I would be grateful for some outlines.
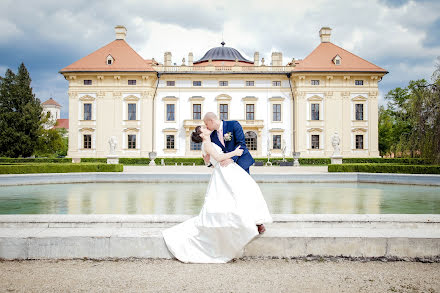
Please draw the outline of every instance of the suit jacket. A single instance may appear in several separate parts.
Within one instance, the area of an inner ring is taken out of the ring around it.
[[[244,133],[242,127],[238,121],[233,120],[231,121],[222,121],[223,125],[223,138],[225,133],[231,132],[233,138],[229,141],[224,140],[226,146],[223,146],[218,137],[217,131],[215,129],[211,134],[211,141],[221,147],[224,153],[230,152],[236,149],[239,144],[244,151],[241,156],[235,156],[230,158],[245,170],[249,168],[255,161],[246,146]]]

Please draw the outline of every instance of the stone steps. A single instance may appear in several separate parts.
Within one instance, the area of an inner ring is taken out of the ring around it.
[[[309,256],[322,257],[378,258],[416,260],[417,259],[440,260],[440,215],[274,215],[274,223],[267,225],[267,233],[256,238],[246,247],[244,256],[253,257],[305,257]],[[189,218],[190,216],[109,215],[1,215],[0,220],[0,259],[60,259],[83,258],[101,259],[134,257],[143,258],[171,258],[161,235],[161,230]]]

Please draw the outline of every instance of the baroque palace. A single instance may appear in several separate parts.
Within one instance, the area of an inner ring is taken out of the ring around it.
[[[200,146],[190,141],[190,133],[198,125],[202,125],[204,113],[211,111],[217,113],[222,120],[238,120],[243,127],[248,148],[254,157],[265,157],[269,151],[273,157],[281,156],[283,151],[289,157],[295,152],[300,152],[302,157],[330,157],[333,152],[331,137],[337,132],[340,138],[341,154],[345,157],[379,157],[378,144],[378,83],[388,72],[330,42],[331,28],[323,27],[319,32],[321,43],[303,60],[295,60],[283,65],[282,52],[272,52],[270,61],[262,59],[256,51],[253,60],[246,59],[237,49],[226,47],[223,41],[219,47],[211,49],[197,61],[191,52],[178,66],[172,60],[172,52],[165,52],[163,65],[153,59],[146,60],[134,51],[125,40],[128,31],[122,26],[116,26],[116,40],[59,71],[69,83],[69,145],[68,156],[76,160],[83,157],[106,157],[109,153],[109,140],[112,136],[117,140],[116,153],[119,157],[146,157],[156,154],[160,157],[201,157]]]

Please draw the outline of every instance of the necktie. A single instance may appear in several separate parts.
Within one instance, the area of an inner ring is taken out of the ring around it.
[[[223,137],[223,132],[222,130],[218,130],[217,133],[219,140],[222,144],[224,147],[225,145]]]

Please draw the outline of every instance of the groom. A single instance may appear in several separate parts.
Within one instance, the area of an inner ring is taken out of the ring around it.
[[[252,156],[246,146],[244,133],[239,121],[227,121],[219,120],[215,113],[209,112],[204,115],[204,122],[207,128],[212,131],[211,136],[211,141],[216,144],[226,153],[233,151],[240,145],[244,152],[241,156],[235,156],[231,158],[220,162],[221,166],[225,167],[234,161],[248,173],[249,173],[249,167],[255,162]],[[209,155],[203,157],[205,162],[209,162]]]
[[[205,113],[205,115],[203,120],[207,128],[212,131],[211,136],[211,141],[216,144],[226,153],[233,151],[240,145],[243,150],[243,154],[240,156],[235,156],[229,159],[224,160],[219,163],[224,167],[233,162],[235,162],[249,174],[249,168],[255,161],[246,146],[244,133],[242,127],[238,121],[227,121],[219,120],[216,114],[212,112]],[[265,228],[263,224],[257,225],[259,234],[265,233]],[[209,154],[202,157],[207,165],[210,160]]]

